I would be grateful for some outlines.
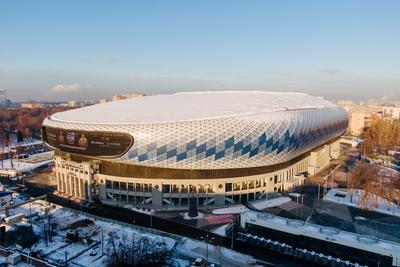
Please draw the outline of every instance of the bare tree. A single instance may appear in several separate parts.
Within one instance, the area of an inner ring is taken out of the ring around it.
[[[130,239],[126,234],[119,237],[116,232],[109,233],[108,244],[111,247],[108,251],[109,266],[155,266],[162,265],[169,257],[170,253],[165,242],[160,240],[140,235],[138,242],[133,234]]]
[[[362,162],[360,162],[352,169],[351,178],[349,185],[353,189],[352,194],[353,194],[355,190],[362,189],[363,193],[360,197],[359,204],[361,208],[378,207],[381,200],[385,201],[387,207],[390,209],[394,201],[395,202],[399,203],[400,195],[400,176],[398,172],[391,171],[387,171],[379,166]]]
[[[361,197],[359,203],[360,207],[367,208],[368,204],[374,197],[374,193],[376,193],[376,186],[379,186],[379,167],[375,165],[367,164],[369,163],[360,162],[356,166],[352,171],[351,175],[351,179],[349,184],[351,188],[356,190],[360,189],[364,190],[364,194]]]

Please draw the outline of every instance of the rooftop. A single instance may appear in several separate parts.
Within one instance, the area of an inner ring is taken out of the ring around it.
[[[276,229],[275,227],[283,227],[287,229],[302,229],[302,232],[308,235],[316,235],[329,236],[347,243],[358,244],[364,244],[378,248],[399,252],[400,252],[400,243],[394,242],[388,240],[380,239],[374,236],[362,235],[340,230],[336,228],[328,227],[323,226],[298,220],[292,219],[276,216],[272,214],[256,212],[252,211],[246,211],[242,214],[246,214],[247,216],[256,220],[260,220],[264,222],[264,225],[268,225],[269,228]]]
[[[328,101],[302,93],[278,92],[244,91],[216,91],[212,92],[190,92],[140,97],[113,102],[109,102],[81,108],[58,113],[51,116],[51,120],[67,122],[103,124],[128,123],[154,123],[184,121],[208,119],[248,115],[285,110],[315,108],[332,107],[336,106]]]

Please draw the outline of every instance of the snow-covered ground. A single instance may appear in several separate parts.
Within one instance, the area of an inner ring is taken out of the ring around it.
[[[256,261],[253,257],[223,247],[215,246],[209,243],[208,248],[208,259],[209,263],[213,263],[220,264],[223,266],[239,267],[248,266],[257,266]],[[175,250],[180,254],[186,257],[197,258],[201,258],[205,256],[207,252],[207,247],[206,243],[199,241],[194,240],[187,238],[183,238]]]
[[[11,167],[11,160],[7,159],[8,160],[3,160],[3,168],[1,168],[1,162],[0,165],[0,170],[5,173],[5,172],[14,170],[18,172],[24,172],[32,170],[49,163],[53,161],[53,153],[55,152],[45,152],[40,154],[30,155],[29,160],[34,159],[38,159],[38,161],[36,162],[28,162],[28,160],[26,160],[22,159],[22,160],[13,159],[13,167]],[[39,160],[39,159],[43,159],[44,160]]]
[[[324,200],[326,200],[351,206],[356,207],[360,207],[360,201],[364,194],[364,190],[358,189],[359,190],[351,189],[347,190],[343,189],[332,189],[324,196]],[[372,195],[368,200],[365,207],[366,209],[390,215],[399,216],[400,218],[400,207],[396,203],[390,202],[382,198],[375,195]]]
[[[212,230],[212,232],[221,236],[226,236],[226,229],[229,225],[230,224],[225,224],[223,225],[222,225]]]
[[[176,260],[181,266],[185,266],[196,258],[201,258],[205,257],[207,246],[205,242],[198,241],[184,237],[180,237],[166,234],[161,235],[156,231],[130,225],[85,214],[58,206],[51,205],[52,222],[57,223],[57,234],[53,237],[51,242],[46,243],[44,238],[31,247],[32,250],[40,253],[44,259],[54,264],[63,265],[67,256],[69,266],[78,267],[97,266],[101,267],[107,265],[107,257],[102,254],[102,240],[104,240],[104,253],[110,248],[107,242],[111,233],[116,234],[119,240],[129,237],[136,242],[141,242],[142,237],[159,242],[165,242],[167,250],[174,250],[173,255],[176,255]],[[222,266],[255,266],[256,261],[253,257],[236,252],[222,247],[211,245],[208,246],[209,252],[209,262],[222,263]],[[82,242],[67,242],[65,236],[73,222],[79,221],[84,219],[89,219],[94,221],[94,226],[91,226],[94,233],[91,238],[92,242],[86,244]],[[12,211],[13,214],[22,213],[26,215],[37,212],[40,216],[45,214],[45,210],[50,208],[44,201],[37,201],[32,203],[23,205]],[[43,236],[43,221],[37,221],[33,220],[33,230],[39,236]],[[218,229],[218,232],[224,233],[226,224]]]
[[[52,263],[61,264],[65,261],[65,255],[72,266],[106,266],[106,256],[102,254],[101,245],[102,235],[104,242],[104,252],[107,252],[107,244],[110,233],[114,233],[120,241],[124,236],[133,239],[137,242],[141,242],[142,237],[148,238],[156,242],[165,242],[167,250],[171,250],[175,245],[177,240],[173,238],[159,235],[145,231],[141,228],[122,224],[113,221],[103,220],[87,215],[83,214],[58,206],[50,212],[53,217],[52,221],[57,223],[57,235],[52,238],[52,242],[46,243],[44,239],[40,239],[40,241],[33,245],[31,249],[38,252],[47,260]],[[86,244],[82,242],[67,242],[65,238],[69,225],[74,222],[79,221],[85,219],[89,219],[95,221],[94,234],[91,238],[92,242]],[[28,215],[37,211],[42,216],[46,207],[43,202],[38,201],[31,204],[26,204],[14,210],[13,213],[22,213]],[[33,228],[35,233],[39,236],[43,236],[43,229],[42,222],[33,222]]]
[[[251,203],[256,209],[261,210],[273,207],[278,206],[291,201],[291,199],[287,197],[279,197],[277,198],[259,201],[251,202]],[[239,214],[247,210],[248,210],[244,205],[240,204],[225,208],[216,209],[211,212],[214,214]]]
[[[260,210],[262,209],[274,207],[290,202],[292,200],[288,197],[278,197],[267,201],[263,203],[260,202],[259,204],[257,203],[253,204],[253,206]],[[266,206],[262,205],[260,204],[266,204]]]
[[[214,214],[218,214],[216,215],[223,214],[239,214],[247,210],[248,210],[244,205],[238,204],[240,205],[236,205],[225,208],[216,209],[211,212]]]

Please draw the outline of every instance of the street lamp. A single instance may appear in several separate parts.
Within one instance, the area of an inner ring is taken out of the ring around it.
[[[201,236],[200,235],[200,239],[204,241],[205,243],[206,241],[206,267],[208,266],[208,244],[211,240],[211,242],[215,240],[215,237],[210,237],[209,233],[208,235],[207,233],[205,237]]]

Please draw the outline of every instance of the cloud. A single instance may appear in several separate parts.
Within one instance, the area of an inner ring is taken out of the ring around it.
[[[51,94],[60,94],[76,92],[80,91],[82,87],[80,84],[76,84],[76,83],[74,84],[58,84],[53,87],[49,92]]]

